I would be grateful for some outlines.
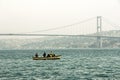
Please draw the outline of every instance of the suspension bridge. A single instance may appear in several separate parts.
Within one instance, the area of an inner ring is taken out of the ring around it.
[[[0,36],[72,36],[76,37],[74,36],[79,37],[91,37],[96,38],[97,42],[98,48],[102,48],[102,39],[105,38],[116,39],[120,39],[120,36],[102,34],[106,31],[117,30],[118,30],[118,27],[120,26],[116,26],[116,23],[115,25],[110,22],[111,21],[106,20],[106,23],[110,25],[105,25],[106,28],[105,29],[103,25],[104,21],[103,23],[103,18],[102,16],[98,16],[96,17],[87,19],[80,22],[64,26],[52,28],[47,29],[43,30],[36,31],[24,33],[1,33]],[[86,24],[88,22],[92,21],[93,20],[93,22],[91,22],[91,25],[90,22],[88,26],[83,25]]]

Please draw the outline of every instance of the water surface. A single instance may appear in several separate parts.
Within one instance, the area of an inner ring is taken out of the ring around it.
[[[38,52],[40,57],[42,55],[44,51],[44,50],[0,50],[0,80],[120,80],[120,50],[118,49],[64,49],[66,50],[60,49],[62,50],[52,50],[53,51],[54,53],[62,55],[62,58],[59,60],[36,60],[38,61],[32,60],[32,56],[33,56],[35,52]],[[51,50],[48,50],[45,50],[48,54]]]

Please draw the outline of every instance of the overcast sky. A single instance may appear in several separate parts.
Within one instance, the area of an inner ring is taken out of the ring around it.
[[[66,25],[78,22],[86,19],[89,18],[97,16],[103,16],[108,19],[117,24],[120,25],[120,0],[0,0],[0,33],[11,33],[28,32],[37,31],[49,28],[57,27]]]

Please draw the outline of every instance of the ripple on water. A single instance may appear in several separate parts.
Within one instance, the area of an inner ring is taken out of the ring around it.
[[[4,51],[6,54],[4,54],[0,53],[1,56],[2,54],[2,58],[0,55],[0,79],[3,80],[120,80],[120,55],[117,54],[120,54],[120,53],[116,53],[116,50],[112,51],[102,50],[67,50],[62,50],[58,50],[57,53],[61,53],[62,57],[60,60],[47,60],[39,61],[41,60],[36,61],[32,60],[31,56],[33,55],[34,51],[25,51],[27,52],[21,51],[8,51],[10,52]],[[13,55],[18,54],[15,56]],[[15,54],[12,54],[13,53]],[[7,57],[8,56],[10,57]]]

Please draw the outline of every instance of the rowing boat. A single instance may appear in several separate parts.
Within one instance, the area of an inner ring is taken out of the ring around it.
[[[61,55],[57,55],[53,57],[52,56],[50,57],[32,57],[34,61],[35,60],[57,60],[61,58]]]

